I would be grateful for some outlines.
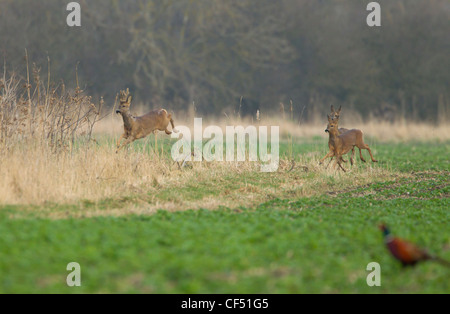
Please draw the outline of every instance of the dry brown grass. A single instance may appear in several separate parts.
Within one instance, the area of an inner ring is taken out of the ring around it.
[[[240,206],[250,207],[276,198],[285,199],[318,195],[404,176],[374,165],[366,167],[354,167],[347,173],[336,171],[330,167],[318,166],[319,153],[311,154],[296,162],[293,170],[291,162],[282,159],[278,173],[260,173],[258,164],[249,162],[239,163],[193,163],[188,167],[182,168],[167,158],[160,158],[153,154],[131,151],[115,154],[113,146],[93,146],[70,154],[49,154],[36,149],[16,150],[2,156],[3,163],[0,169],[0,204],[39,205],[39,215],[58,219],[68,217],[117,216],[131,214],[151,214],[160,209],[173,211],[204,208],[214,210],[221,207],[236,208]],[[60,209],[63,204],[76,204],[77,211],[68,212]],[[90,200],[94,205],[85,207],[81,200]],[[30,210],[37,211],[35,206],[29,207],[25,206],[24,212]],[[109,205],[105,207],[101,205],[106,199]]]
[[[63,84],[57,85],[44,84],[41,80],[38,70],[35,70],[35,85],[31,85],[29,80],[24,82],[13,75],[7,79],[5,73],[0,82],[0,149],[9,150],[19,145],[38,145],[45,150],[49,149],[58,154],[67,149],[72,149],[72,145],[83,136],[89,140],[91,137],[94,125],[98,121],[103,101],[97,106],[92,103],[90,96],[86,96],[80,88],[68,92]]]

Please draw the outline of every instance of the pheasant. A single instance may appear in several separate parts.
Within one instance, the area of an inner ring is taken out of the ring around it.
[[[390,252],[394,257],[401,262],[403,267],[411,266],[415,266],[417,263],[429,260],[433,260],[438,262],[450,268],[450,263],[447,261],[439,257],[431,255],[425,250],[418,247],[416,245],[402,239],[395,237],[391,235],[390,231],[386,225],[382,224],[379,227],[383,234],[386,246]]]

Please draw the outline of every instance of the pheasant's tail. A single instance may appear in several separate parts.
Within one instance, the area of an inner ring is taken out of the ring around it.
[[[433,256],[432,259],[433,260],[441,264],[442,265],[450,268],[450,262],[444,259],[437,256]]]

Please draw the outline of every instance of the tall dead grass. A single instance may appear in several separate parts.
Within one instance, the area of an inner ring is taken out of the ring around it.
[[[0,172],[0,204],[43,205],[47,203],[68,204],[77,204],[80,200],[99,201],[107,199],[122,200],[132,197],[132,201],[121,204],[120,208],[108,208],[99,210],[92,208],[85,212],[75,213],[51,213],[50,217],[59,218],[80,214],[84,217],[102,215],[114,215],[151,213],[161,209],[172,211],[203,208],[216,209],[222,206],[233,208],[241,206],[252,206],[277,198],[288,198],[317,195],[395,178],[401,175],[373,164],[353,167],[346,173],[334,170],[332,166],[328,167],[318,165],[319,153],[312,153],[301,157],[293,164],[287,159],[281,160],[278,172],[272,173],[260,173],[260,164],[249,162],[193,162],[183,168],[166,156],[159,157],[155,154],[132,150],[115,154],[113,144],[100,146],[92,145],[88,148],[69,153],[54,154],[37,149],[15,150],[4,156]]]
[[[75,141],[84,138],[91,139],[93,128],[99,117],[102,102],[98,107],[91,102],[91,97],[83,95],[83,91],[78,87],[72,92],[66,90],[64,84],[56,86],[44,85],[40,79],[39,71],[35,68],[34,75],[34,88],[27,79],[24,83],[13,74],[8,80],[5,73],[0,83],[1,88],[0,101],[0,146],[3,152],[10,150],[19,145],[38,146],[42,149],[49,149],[55,152],[62,152],[73,148]]]
[[[110,197],[121,196],[142,191],[147,184],[152,185],[160,176],[169,171],[165,167],[164,163],[139,153],[135,153],[116,155],[113,150],[105,147],[100,148],[90,145],[90,147],[79,149],[71,153],[63,152],[56,154],[37,148],[15,149],[2,156],[2,164],[0,168],[0,199],[3,204],[40,204],[48,202],[68,203],[83,199],[90,200],[97,200]]]
[[[67,90],[63,83],[55,85],[50,82],[50,72],[45,82],[41,78],[40,70],[34,65],[32,71],[27,66],[27,74],[25,78],[21,79],[14,74],[7,77],[6,70],[0,80],[0,177],[1,183],[0,199],[1,203],[15,203],[19,200],[26,202],[51,199],[54,194],[67,184],[63,181],[68,178],[65,167],[69,167],[73,170],[73,166],[63,162],[73,156],[75,150],[82,151],[80,144],[88,148],[92,137],[93,127],[99,119],[102,103],[94,105],[90,96],[86,96],[78,86],[73,90]],[[51,188],[45,194],[41,191],[53,180],[55,185],[50,184]],[[71,191],[65,191],[69,196]]]

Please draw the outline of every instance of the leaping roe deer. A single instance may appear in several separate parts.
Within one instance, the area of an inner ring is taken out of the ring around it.
[[[136,140],[141,139],[156,131],[166,131],[164,132],[169,135],[173,133],[168,130],[169,123],[171,124],[173,132],[178,133],[174,126],[174,122],[171,115],[164,109],[154,110],[142,116],[137,117],[131,116],[130,109],[132,98],[128,89],[125,91],[120,91],[120,104],[116,112],[117,114],[121,114],[124,122],[124,132],[118,141],[116,153],[122,148]],[[120,144],[123,139],[126,140],[121,144]]]
[[[342,165],[343,160],[342,156],[346,154],[352,149],[351,163],[353,166],[354,150],[355,145],[360,149],[360,158],[363,162],[367,161],[363,158],[361,150],[364,149],[368,150],[370,155],[373,162],[378,162],[374,158],[371,151],[370,147],[364,143],[363,136],[363,131],[356,129],[348,130],[340,135],[338,125],[338,119],[334,119],[328,114],[328,125],[325,131],[329,133],[329,144],[330,152],[320,161],[321,165],[325,159],[331,157],[336,157],[336,163],[344,172],[346,171]]]

